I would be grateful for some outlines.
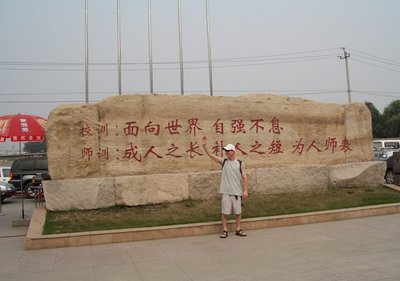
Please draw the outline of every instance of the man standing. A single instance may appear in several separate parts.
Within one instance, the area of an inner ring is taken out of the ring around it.
[[[219,192],[222,194],[221,207],[223,231],[220,236],[222,238],[226,238],[228,235],[227,223],[228,217],[233,211],[235,215],[236,225],[236,235],[243,237],[247,236],[247,234],[241,230],[241,214],[242,198],[245,199],[248,197],[248,185],[246,172],[244,163],[236,158],[235,151],[235,146],[231,144],[226,145],[223,149],[226,154],[226,158],[218,157],[210,152],[207,147],[207,139],[204,135],[203,140],[203,146],[204,150],[209,157],[222,165],[222,175],[220,188]]]

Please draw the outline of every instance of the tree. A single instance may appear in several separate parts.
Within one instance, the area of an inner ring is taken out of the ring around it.
[[[383,117],[384,121],[384,125],[385,133],[386,137],[400,137],[400,100],[395,100],[384,109]]]
[[[383,117],[373,104],[369,102],[365,102],[365,104],[369,109],[371,113],[372,124],[373,138],[383,138],[384,136],[384,125],[383,121],[384,121]]]

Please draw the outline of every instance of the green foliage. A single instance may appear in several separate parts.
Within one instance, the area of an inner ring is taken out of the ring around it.
[[[382,114],[377,110],[373,104],[369,102],[364,102],[369,109],[371,113],[372,122],[373,138],[396,138],[400,137],[400,100],[395,100],[384,109],[384,113]]]
[[[393,101],[390,105],[385,108],[383,115],[386,132],[387,136],[390,137],[399,137],[400,135],[400,100],[395,100],[397,101]]]

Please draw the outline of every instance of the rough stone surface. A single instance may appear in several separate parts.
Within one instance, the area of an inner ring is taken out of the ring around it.
[[[313,166],[293,166],[270,168],[258,169],[256,170],[257,186],[256,190],[258,193],[269,194],[273,194],[289,192],[299,192],[311,190],[323,190],[328,188],[328,170],[326,166],[320,165],[315,165]]]
[[[119,205],[134,206],[167,202],[177,202],[188,199],[203,200],[219,196],[220,171],[194,173],[142,175],[121,177],[61,180],[44,181],[44,188],[46,199],[46,205],[49,210],[94,209]],[[311,166],[293,166],[256,169],[247,169],[250,194],[275,194],[287,192],[297,192],[315,190],[326,190],[327,188],[373,186],[382,183],[385,170],[385,162],[370,162],[341,164],[330,166],[317,165]]]
[[[234,97],[211,97],[203,95],[184,96],[176,95],[147,95],[125,95],[108,98],[94,105],[65,105],[55,108],[50,114],[46,127],[46,135],[48,146],[49,173],[53,179],[126,176],[144,174],[200,172],[220,169],[208,159],[201,147],[201,137],[207,134],[210,147],[222,156],[221,148],[224,144],[233,143],[238,146],[237,157],[246,161],[248,167],[260,168],[290,165],[331,165],[350,162],[372,161],[372,139],[371,118],[368,108],[363,104],[352,104],[343,106],[335,104],[324,104],[302,99],[263,94]],[[343,146],[347,141],[350,147]]]
[[[184,200],[189,198],[188,179],[187,174],[159,174],[155,175],[150,175],[144,176],[144,175],[125,177],[115,177],[115,196],[117,205],[135,206],[139,205],[154,204],[166,202],[175,202]]]
[[[329,167],[329,187],[354,187],[371,186],[375,186],[379,185],[383,183],[383,179],[386,169],[386,163],[383,161],[369,161],[371,162],[352,163],[342,164]]]
[[[43,181],[43,187],[46,200],[46,206],[48,210],[55,211],[75,209],[77,210],[92,209],[111,207],[115,205],[114,178],[94,178],[92,179],[82,179],[47,181]]]
[[[189,181],[189,198],[196,200],[202,200],[210,198],[219,196],[219,188],[221,180],[221,171],[213,172],[204,172],[189,174],[188,183]]]
[[[350,104],[346,105],[324,104],[302,99],[266,94],[248,95],[237,97],[211,97],[203,95],[182,96],[178,95],[155,95],[146,94],[116,96],[102,100],[96,104],[62,105],[51,111],[46,127],[49,170],[52,181],[44,183],[47,207],[51,210],[90,209],[120,205],[132,206],[156,203],[181,201],[189,198],[202,199],[218,196],[221,166],[209,159],[201,147],[202,137],[207,136],[209,149],[218,156],[224,156],[221,148],[229,142],[237,146],[237,157],[246,163],[250,193],[274,193],[320,189],[336,186],[347,186],[374,185],[382,182],[384,171],[382,165],[372,164],[372,132],[370,112],[364,104]]]

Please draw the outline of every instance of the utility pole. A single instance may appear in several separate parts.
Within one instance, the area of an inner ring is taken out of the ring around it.
[[[350,57],[350,54],[346,52],[345,48],[343,47],[340,48],[343,50],[343,56],[339,56],[340,59],[345,59],[346,74],[347,82],[348,101],[348,103],[350,103],[352,102],[351,98],[351,94],[350,81],[349,77],[348,62],[347,58]]]

